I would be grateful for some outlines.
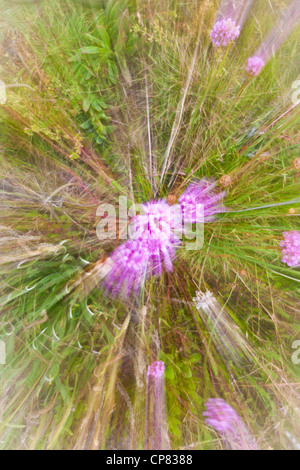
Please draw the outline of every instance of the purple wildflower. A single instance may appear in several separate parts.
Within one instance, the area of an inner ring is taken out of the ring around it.
[[[253,56],[248,59],[248,63],[245,69],[250,75],[256,77],[260,72],[264,66],[265,65],[265,61],[259,56]]]
[[[235,22],[231,18],[228,18],[217,21],[212,28],[210,36],[215,47],[219,48],[221,46],[227,46],[237,38],[240,34],[240,26],[237,26]]]
[[[148,365],[147,377],[151,376],[152,377],[157,378],[161,378],[164,376],[165,366],[164,362],[162,361],[154,361],[149,367]]]
[[[297,231],[291,231],[287,232],[283,232],[284,239],[279,243],[282,248],[282,262],[287,264],[288,266],[293,267],[300,265],[300,233]]]
[[[198,182],[192,182],[178,199],[178,201],[182,209],[183,219],[185,223],[206,222],[211,222],[215,220],[215,214],[223,212],[227,210],[222,205],[221,201],[227,193],[225,191],[218,193],[215,192],[216,182],[209,180],[203,179]],[[199,205],[202,205],[202,211]]]
[[[216,183],[204,179],[196,183],[191,183],[184,193],[179,197],[179,204],[170,205],[164,200],[153,201],[140,205],[140,214],[133,217],[129,225],[129,233],[130,239],[115,249],[111,256],[112,267],[104,281],[104,287],[115,296],[129,297],[131,290],[138,294],[143,286],[145,281],[152,276],[161,276],[164,269],[170,273],[173,269],[173,261],[176,255],[176,251],[181,243],[181,237],[184,225],[185,235],[189,224],[197,222],[210,222],[214,220],[214,215],[224,210],[219,203],[225,192],[216,194],[214,190]]]
[[[138,295],[145,281],[153,275],[162,275],[164,267],[168,272],[173,270],[173,261],[175,257],[176,247],[173,243],[156,240],[146,240],[139,239],[135,240],[128,240],[114,250],[111,256],[112,262],[112,268],[107,275],[104,281],[104,287],[114,295],[121,295],[121,297],[129,297],[132,290]]]
[[[221,19],[225,19],[229,18],[234,21],[237,26],[238,24],[241,30],[245,22],[250,9],[253,2],[253,0],[221,0],[220,3],[218,13],[215,21],[220,21]]]
[[[263,67],[275,54],[279,48],[289,36],[297,25],[299,25],[300,19],[300,4],[299,0],[295,0],[290,2],[288,6],[283,11],[276,24],[253,55],[253,56],[248,59],[248,64],[245,70],[253,76],[257,76]]]
[[[168,448],[168,439],[166,422],[165,401],[164,378],[165,364],[161,361],[155,361],[148,367],[147,376],[147,385],[146,408],[146,438],[145,447],[149,450],[162,450]]]
[[[221,435],[225,442],[227,449],[236,450],[258,450],[257,444],[249,432],[243,421],[235,410],[221,398],[216,399],[210,399],[205,403],[207,411],[202,414],[207,418],[205,420],[206,424],[213,427]]]
[[[180,244],[180,240],[176,234],[177,229],[181,226],[181,220],[180,207],[170,206],[164,200],[160,201],[154,201],[141,205],[142,214],[135,216],[132,220],[129,226],[129,234],[132,240],[129,240],[114,250],[112,257],[113,267],[106,277],[103,285],[114,295],[120,294],[124,297],[128,297],[132,289],[138,295],[145,281],[153,275],[161,276],[164,268],[169,272],[173,270],[173,261],[176,254],[176,250]]]
[[[111,256],[112,266],[104,281],[104,287],[114,295],[120,294],[126,297],[130,295],[131,290],[137,293],[139,292],[141,288],[146,275],[147,275],[147,258],[143,249],[143,246],[139,240],[129,240],[117,247],[113,252]]]
[[[143,244],[143,248],[147,251],[147,255],[150,274],[162,275],[162,265],[164,265],[167,271],[173,271],[173,266],[172,262],[175,257],[175,253],[181,242],[178,236],[182,223],[181,209],[178,205],[171,206],[167,204],[165,200],[160,200],[149,202],[141,205],[142,214],[135,216],[131,222],[129,227],[129,231],[131,238],[139,239]]]
[[[140,206],[142,213],[134,217],[131,222],[129,228],[130,238],[147,240],[148,239],[160,241],[162,242],[178,244],[180,239],[175,234],[180,230],[181,224],[181,213],[179,205],[170,205],[164,200],[159,200],[157,201],[151,201]]]

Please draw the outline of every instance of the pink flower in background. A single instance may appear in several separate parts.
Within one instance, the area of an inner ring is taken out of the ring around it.
[[[199,181],[191,183],[179,198],[178,201],[181,207],[184,222],[190,223],[203,222],[211,222],[215,220],[215,215],[226,211],[222,204],[222,200],[225,196],[227,192],[215,192],[216,185],[216,181],[203,179]],[[201,205],[203,205],[203,210],[199,210]]]
[[[257,444],[237,412],[221,398],[209,399],[206,403],[206,410],[203,414],[206,418],[205,420],[206,424],[213,427],[223,438],[227,449],[236,450],[258,450]]]
[[[215,47],[228,46],[239,37],[242,28],[245,21],[253,0],[222,0],[215,22],[210,35],[213,43]]]
[[[226,46],[230,45],[230,43],[234,41],[240,34],[240,26],[237,26],[231,18],[227,18],[216,22],[211,31],[210,35],[213,43],[215,47]]]
[[[285,8],[276,24],[264,41],[252,56],[248,59],[248,63],[245,70],[253,76],[257,76],[263,67],[271,58],[300,22],[300,0],[294,0]]]
[[[169,448],[169,441],[167,431],[166,419],[165,402],[164,377],[165,365],[163,361],[155,361],[148,367],[147,376],[146,414],[146,428],[145,432],[146,436],[145,448],[149,450],[163,450]]]
[[[248,59],[248,63],[245,70],[252,76],[256,77],[260,72],[264,66],[265,64],[264,60],[261,57],[257,56],[253,56]]]
[[[300,233],[297,231],[291,231],[287,232],[283,232],[283,238],[285,239],[280,242],[280,246],[282,247],[282,262],[287,264],[288,266],[293,267],[300,265]]]

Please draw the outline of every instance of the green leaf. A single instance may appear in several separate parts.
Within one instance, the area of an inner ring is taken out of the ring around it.
[[[165,377],[169,379],[170,380],[174,380],[174,378],[175,376],[173,367],[169,366],[165,369]]]
[[[113,84],[117,82],[118,73],[118,69],[115,63],[110,61],[109,63],[108,61],[108,72],[109,78]]]
[[[191,367],[186,366],[183,368],[183,372],[185,376],[185,377],[189,378],[192,377],[192,372],[190,368]]]
[[[102,110],[101,106],[99,105],[99,101],[95,100],[94,102],[93,100],[92,106],[96,111],[101,112]]]
[[[80,49],[81,53],[86,54],[99,54],[101,53],[101,49],[99,47],[93,46],[88,46]]]
[[[199,362],[202,360],[201,355],[199,353],[195,353],[191,355],[190,358],[190,363]]]
[[[91,124],[89,120],[86,121],[82,124],[80,126],[81,128],[86,130],[91,127]]]
[[[103,43],[102,40],[99,39],[87,33],[85,35],[90,41],[95,43],[96,44],[101,47],[103,47]]]
[[[97,28],[99,32],[99,34],[103,42],[107,48],[111,49],[111,44],[109,36],[105,28],[101,25],[102,26],[98,26]]]
[[[125,58],[120,56],[121,55],[117,54],[116,55],[123,77],[128,85],[130,85],[132,84],[132,80],[130,72],[126,62]]]
[[[89,109],[92,101],[92,98],[88,96],[88,97],[85,98],[83,102],[83,109],[86,113]]]

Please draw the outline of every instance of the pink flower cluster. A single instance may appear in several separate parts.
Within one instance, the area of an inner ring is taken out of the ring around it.
[[[287,232],[283,232],[283,238],[285,239],[280,242],[280,246],[282,247],[282,262],[287,264],[288,266],[293,267],[300,265],[300,233],[297,231],[291,231]]]
[[[235,410],[221,398],[207,400],[206,404],[206,409],[207,411],[202,414],[207,418],[205,420],[206,424],[213,427],[221,435],[225,442],[227,449],[236,450],[258,450],[257,444],[249,432],[243,421]]]
[[[205,420],[206,424],[215,428],[220,434],[224,434],[229,431],[234,427],[234,424],[240,420],[239,416],[236,411],[221,398],[216,399],[208,399],[205,405],[207,411],[202,414],[207,418]]]
[[[173,261],[176,255],[176,250],[181,244],[182,233],[185,233],[187,223],[210,222],[214,220],[216,214],[224,211],[220,202],[225,193],[215,193],[216,183],[204,179],[195,183],[191,183],[175,205],[170,205],[164,200],[151,201],[140,206],[142,213],[134,217],[130,223],[129,228],[130,239],[115,249],[111,256],[112,268],[108,273],[104,281],[104,287],[115,296],[128,297],[133,290],[137,295],[141,290],[145,281],[152,276],[161,276],[164,269],[170,273],[173,269]]]
[[[184,222],[191,223],[201,222],[204,215],[204,222],[214,222],[216,214],[225,211],[221,203],[226,194],[226,191],[220,192],[215,192],[216,181],[203,179],[198,182],[191,183],[183,194],[179,197],[178,201],[181,207]],[[200,211],[200,210],[199,210],[202,204],[204,210]]]
[[[161,276],[164,268],[168,271],[173,271],[173,261],[175,257],[175,253],[181,242],[175,233],[176,227],[180,225],[181,221],[181,216],[178,220],[174,206],[170,206],[164,200],[152,201],[141,206],[143,213],[133,218],[129,227],[131,239],[116,248],[112,254],[113,267],[106,277],[103,286],[115,296],[119,294],[123,297],[129,297],[131,291],[139,293],[145,281],[153,275]]]
[[[248,59],[248,63],[245,69],[250,75],[256,77],[260,72],[264,66],[265,64],[264,60],[259,56],[253,56]]]
[[[158,378],[159,377],[163,377],[165,369],[165,365],[163,361],[155,361],[149,366],[148,367],[147,376],[150,376]]]
[[[210,35],[213,43],[215,47],[219,48],[221,46],[227,46],[237,38],[240,34],[240,26],[236,25],[235,21],[230,18],[226,18],[216,22],[213,27]]]

